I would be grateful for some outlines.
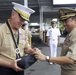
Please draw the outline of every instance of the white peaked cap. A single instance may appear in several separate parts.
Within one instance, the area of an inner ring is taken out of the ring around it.
[[[51,20],[54,21],[56,22],[58,20],[55,18]]]
[[[13,2],[11,3],[14,5],[13,9],[18,13],[19,13],[22,18],[28,21],[29,21],[30,15],[35,12],[34,10],[30,8],[20,4]]]

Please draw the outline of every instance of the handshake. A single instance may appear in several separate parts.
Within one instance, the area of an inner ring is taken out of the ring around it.
[[[40,50],[38,48],[34,48],[33,53],[34,54],[28,54],[27,56],[23,56],[20,61],[17,62],[17,64],[20,68],[25,69],[29,67],[37,61],[37,59],[41,60],[42,61],[46,60],[46,56],[42,54]]]

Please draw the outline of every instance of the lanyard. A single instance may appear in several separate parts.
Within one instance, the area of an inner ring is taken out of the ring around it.
[[[18,49],[19,39],[19,31],[18,29],[18,34],[17,43],[16,41],[13,34],[12,30],[8,22],[9,21],[6,22],[9,29],[11,33],[12,37],[13,40],[16,48],[16,59],[20,58],[20,54]]]
[[[19,43],[19,29],[18,32],[17,44],[13,34],[12,30],[7,20],[7,25],[11,33],[12,37],[12,38],[17,49],[19,47],[17,46]]]

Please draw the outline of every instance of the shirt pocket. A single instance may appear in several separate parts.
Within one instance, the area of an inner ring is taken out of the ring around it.
[[[3,52],[9,55],[11,52],[11,42],[9,38],[4,38],[1,49],[1,52]]]
[[[19,47],[23,49],[25,45],[25,40],[20,40],[19,43]]]
[[[4,37],[3,41],[3,45],[9,47],[11,45],[12,41],[13,40],[9,37]]]

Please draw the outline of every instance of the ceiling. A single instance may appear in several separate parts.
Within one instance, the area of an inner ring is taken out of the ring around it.
[[[51,0],[28,0],[28,6],[36,11],[35,12],[35,13],[31,15],[30,20],[30,22],[40,22],[40,11],[43,12],[43,20],[45,23],[46,19],[51,18],[57,18],[58,16],[58,8],[53,7],[53,1]],[[4,22],[10,17],[11,11],[11,10],[13,6],[11,3],[12,2],[16,2],[22,4],[24,4],[24,0],[0,0],[0,22]]]

